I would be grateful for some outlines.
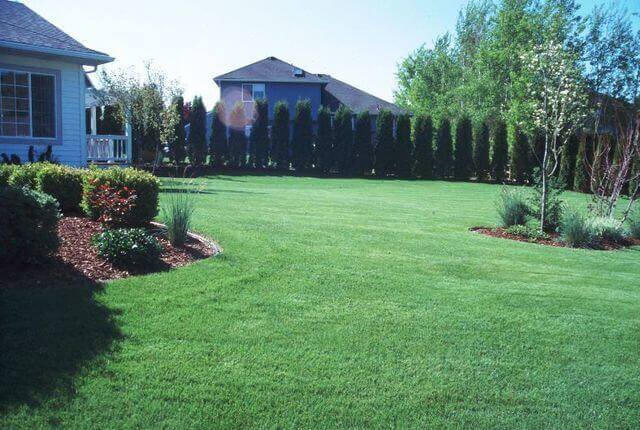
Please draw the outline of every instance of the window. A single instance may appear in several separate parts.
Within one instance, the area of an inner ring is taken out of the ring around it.
[[[53,75],[40,74],[6,70],[0,70],[0,136],[13,137],[56,138],[55,116],[55,79]]]
[[[245,102],[252,102],[256,100],[266,99],[265,84],[242,84],[242,100]]]

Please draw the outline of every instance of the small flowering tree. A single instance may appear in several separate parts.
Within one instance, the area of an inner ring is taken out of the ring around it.
[[[544,139],[544,144],[541,159],[537,156],[540,169],[541,192],[540,199],[540,229],[544,230],[547,219],[547,205],[549,194],[549,180],[558,170],[562,153],[572,133],[581,127],[585,117],[587,103],[586,90],[580,72],[577,67],[575,55],[561,44],[553,41],[548,41],[521,55],[524,69],[518,83],[521,93],[521,97],[515,108],[516,124],[533,132],[539,132]]]

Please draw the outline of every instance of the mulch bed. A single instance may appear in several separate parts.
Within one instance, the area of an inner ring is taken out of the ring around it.
[[[511,234],[501,227],[494,228],[482,227],[472,227],[470,231],[492,237],[513,240],[517,241],[557,247],[569,247],[565,243],[560,240],[559,234],[555,233],[549,235],[551,239],[533,239],[518,235]],[[626,239],[623,243],[611,242],[603,242],[596,248],[591,249],[604,250],[615,250],[632,246],[640,245],[640,239]]]
[[[57,231],[62,243],[50,262],[42,266],[8,267],[2,269],[10,287],[37,284],[45,284],[57,281],[74,280],[83,280],[99,282],[128,277],[128,276],[162,271],[186,265],[194,261],[210,257],[222,251],[215,244],[192,234],[183,247],[175,247],[171,245],[163,231],[158,225],[151,225],[148,230],[155,235],[164,248],[158,264],[152,267],[135,269],[118,267],[98,255],[96,248],[91,243],[92,236],[103,231],[101,224],[88,218],[76,216],[65,216],[59,220]]]

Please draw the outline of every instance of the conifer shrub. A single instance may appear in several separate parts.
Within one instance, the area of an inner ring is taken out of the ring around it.
[[[372,136],[372,130],[371,117],[368,111],[365,110],[359,113],[356,118],[354,136],[354,151],[356,154],[356,173],[359,175],[369,175],[373,169],[374,155],[374,148]]]
[[[414,175],[422,179],[429,179],[433,178],[434,159],[433,158],[433,123],[431,117],[422,115],[418,115],[415,120],[413,129],[414,151],[414,162],[413,171]]]
[[[456,135],[454,161],[454,174],[456,179],[461,180],[468,180],[471,176],[473,168],[473,146],[472,123],[469,117],[464,116],[458,120],[456,128]]]
[[[451,130],[451,125],[449,119],[443,118],[440,122],[437,135],[434,160],[435,158],[435,167],[436,177],[441,178],[447,178],[451,176],[453,167],[453,154]]]

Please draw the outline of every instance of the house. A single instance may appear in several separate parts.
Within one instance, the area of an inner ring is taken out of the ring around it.
[[[104,53],[87,48],[23,4],[14,1],[0,0],[0,153],[15,154],[26,162],[29,147],[33,147],[36,153],[42,153],[51,145],[53,157],[62,163],[79,166],[87,164],[89,158],[89,144],[92,138],[87,136],[85,120],[85,94],[87,83],[84,74],[94,72],[98,65],[113,61],[112,57]],[[113,140],[102,146],[113,145]]]
[[[214,81],[220,89],[220,100],[224,102],[228,111],[238,102],[244,103],[246,117],[250,119],[253,115],[253,104],[256,99],[263,98],[269,100],[269,119],[272,121],[275,103],[282,100],[288,102],[293,117],[295,104],[298,100],[307,99],[311,102],[313,119],[316,120],[318,109],[322,106],[328,107],[332,112],[336,111],[341,104],[349,108],[356,114],[366,110],[372,115],[374,127],[376,117],[381,108],[388,109],[396,115],[403,111],[394,104],[386,101],[326,74],[315,74],[272,56],[224,74],[215,77]],[[208,120],[208,128],[212,121]]]

